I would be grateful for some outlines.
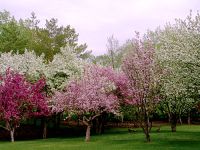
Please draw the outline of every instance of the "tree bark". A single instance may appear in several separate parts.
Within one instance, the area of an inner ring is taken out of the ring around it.
[[[146,116],[146,120],[145,127],[146,125],[145,129],[146,141],[148,142],[152,141],[150,139],[150,134],[151,126],[148,115]]]
[[[47,125],[46,118],[44,118],[43,123],[43,139],[46,139],[47,137]]]
[[[171,121],[171,118],[170,113],[167,113],[168,117],[168,123],[172,122]]]
[[[145,124],[142,128],[145,135],[146,141],[146,142],[150,142],[151,141],[150,136],[150,127],[145,121]]]
[[[102,117],[101,117],[99,122],[98,133],[98,134],[102,134],[104,131],[103,132],[104,128],[103,125],[104,127],[104,122]]]
[[[90,135],[91,125],[87,125],[86,134],[85,141],[88,142],[90,141]]]
[[[176,132],[177,119],[177,115],[175,114],[171,114],[171,121],[170,119],[171,125],[171,130],[172,132]]]
[[[89,119],[84,116],[83,118],[83,122],[87,127],[86,132],[85,141],[88,142],[90,141],[90,134],[91,126],[93,119],[94,119],[96,118],[89,117]]]
[[[145,108],[144,111],[145,109],[144,114],[144,120],[141,122],[143,122],[142,125],[143,123],[142,128],[146,138],[146,142],[150,142],[151,141],[150,137],[150,133],[152,126],[152,122],[150,122],[149,116],[147,111],[146,110]]]
[[[188,115],[187,122],[189,126],[191,123],[191,119],[190,112],[188,112]]]
[[[103,113],[95,119],[94,118],[93,125],[93,126],[95,133],[99,134],[103,134],[104,132],[104,128],[106,120],[107,114],[108,113],[103,112],[105,113]]]
[[[84,115],[83,118],[83,123],[87,126],[86,133],[85,141],[88,142],[90,141],[90,135],[92,123],[93,120],[97,118],[96,117],[100,116],[100,114],[95,114],[97,115],[91,116],[88,118],[87,119]]]
[[[146,141],[149,142],[151,141],[149,132],[148,132],[144,135],[146,135]]]
[[[179,119],[180,125],[182,125],[182,118],[180,116]]]
[[[14,142],[14,133],[15,129],[14,128],[10,130],[11,143],[12,142]]]
[[[172,132],[176,132],[176,124],[171,124],[171,130]]]

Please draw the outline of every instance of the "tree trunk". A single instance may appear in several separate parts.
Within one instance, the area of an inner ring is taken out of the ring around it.
[[[150,142],[151,141],[150,136],[150,126],[145,123],[145,126],[142,127],[143,130],[146,138],[146,142]]]
[[[56,118],[57,123],[56,124],[56,128],[59,129],[60,127],[61,117],[61,113],[59,113]]]
[[[14,142],[14,133],[15,129],[14,128],[10,130],[11,142]]]
[[[57,113],[59,114],[54,114],[53,117],[54,126],[55,130],[59,129],[60,125],[60,119],[61,121],[60,117],[61,119],[61,113]]]
[[[107,119],[108,114],[105,112],[104,112],[101,117],[101,123],[100,130],[100,134],[103,134],[105,129],[105,126]]]
[[[176,132],[176,124],[171,124],[171,130],[172,132]]]
[[[166,113],[168,114],[168,123],[171,123],[171,118],[170,113]]]
[[[43,128],[43,139],[46,139],[47,137],[47,123],[45,118],[44,117]]]
[[[103,118],[99,118],[102,120],[99,121],[99,125],[98,134],[102,134],[104,131],[104,125]]]
[[[171,130],[172,132],[176,132],[177,119],[177,115],[175,114],[171,114],[171,121],[170,119],[171,125]]]
[[[179,120],[181,126],[182,124],[182,119],[180,115]]]
[[[152,126],[152,122],[150,122],[149,116],[147,112],[145,110],[145,114],[143,123],[142,127],[144,134],[145,132],[146,142],[150,142],[151,141],[150,137],[150,133]]]
[[[191,123],[191,119],[190,112],[188,112],[188,116],[187,121],[189,126]]]
[[[91,125],[87,125],[86,134],[85,141],[88,142],[90,141],[90,135]]]
[[[87,126],[86,133],[85,141],[88,142],[90,141],[90,135],[92,123],[93,120],[97,118],[96,117],[100,116],[100,114],[95,114],[97,115],[91,116],[88,118],[87,119],[84,115],[83,118],[83,123]]]
[[[149,118],[147,115],[145,126],[146,126],[145,129],[146,141],[148,142],[152,141],[150,139],[150,135],[151,125],[149,119]]]
[[[94,118],[93,125],[95,133],[99,134],[103,134],[104,132],[104,128],[106,120],[107,114],[108,113],[103,112],[105,113],[103,113],[95,119]]]
[[[145,135],[146,135],[146,141],[148,142],[152,141],[150,139],[150,135],[148,131]]]

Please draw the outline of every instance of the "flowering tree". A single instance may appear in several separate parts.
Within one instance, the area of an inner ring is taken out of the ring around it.
[[[52,61],[47,64],[47,67],[45,71],[44,69],[44,73],[47,78],[47,83],[51,89],[52,92],[59,90],[63,90],[66,86],[70,80],[71,80],[76,77],[80,77],[81,75],[82,74],[84,61],[80,60],[82,59],[77,58],[76,54],[72,51],[74,51],[74,49],[68,46],[64,48],[61,48],[61,52],[55,55],[54,56]]]
[[[82,78],[78,80],[71,81],[63,93],[56,93],[54,97],[52,97],[63,104],[58,105],[61,106],[61,110],[65,109],[67,111],[76,113],[81,116],[82,116],[82,120],[85,125],[87,126],[86,135],[86,141],[90,141],[90,130],[92,125],[92,121],[97,117],[101,115],[104,112],[110,112],[116,114],[118,113],[119,103],[117,96],[112,92],[116,89],[116,85],[108,75],[110,71],[111,73],[111,68],[103,68],[98,66],[92,65],[91,66],[87,65],[85,68]]]
[[[14,142],[14,133],[15,129],[19,126],[21,121],[33,116],[48,115],[48,106],[46,101],[45,100],[45,96],[42,92],[43,89],[45,85],[45,81],[42,79],[33,84],[32,84],[26,80],[24,76],[18,73],[15,73],[9,70],[7,70],[4,75],[1,75],[0,80],[0,118],[6,125],[4,128],[9,131],[10,131],[11,141]]]
[[[8,68],[11,68],[9,69],[19,73],[30,77],[35,80],[39,79],[41,74],[43,74],[44,70],[46,70],[47,66],[44,62],[44,55],[38,56],[32,51],[24,50],[26,51],[22,54],[14,54],[11,52],[5,53],[1,53],[0,60],[1,69],[0,71],[1,73],[5,73]]]
[[[127,103],[132,105],[137,106],[137,116],[141,126],[146,136],[147,143],[148,142],[150,142],[150,134],[149,134],[151,129],[150,116],[154,109],[159,99],[159,89],[160,83],[159,85],[160,79],[159,80],[160,75],[159,68],[156,63],[155,61],[154,54],[154,48],[150,41],[146,40],[145,42],[140,41],[139,36],[134,41],[134,48],[126,55],[124,59],[122,68],[128,79],[128,88],[129,86],[127,93],[126,93],[128,97],[126,100]]]
[[[164,29],[158,29],[154,32],[152,32],[152,37],[154,40],[157,48],[156,51],[158,58],[159,62],[161,63],[162,67],[168,70],[168,74],[163,78],[164,84],[162,87],[162,90],[164,98],[163,105],[165,110],[168,114],[170,119],[171,127],[172,132],[176,132],[176,126],[178,119],[180,119],[183,114],[186,113],[188,114],[188,123],[190,123],[190,113],[191,109],[195,107],[199,101],[200,77],[199,78],[200,71],[199,73],[200,67],[200,51],[199,47],[200,39],[200,34],[199,30],[200,26],[200,16],[198,12],[194,17],[191,12],[184,20],[180,19],[176,19],[174,24],[167,24]]]

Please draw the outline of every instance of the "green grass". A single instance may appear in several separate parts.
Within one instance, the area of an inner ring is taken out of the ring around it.
[[[170,126],[161,127],[161,132],[159,133],[155,132],[155,129],[152,129],[151,137],[152,141],[151,143],[146,143],[144,139],[144,135],[139,128],[136,133],[128,133],[128,129],[113,129],[109,130],[103,135],[96,135],[91,137],[91,142],[88,143],[84,142],[84,137],[70,138],[52,138],[43,140],[41,139],[37,140],[23,141],[17,141],[13,143],[9,142],[1,141],[0,144],[0,150],[192,150],[200,150],[200,126],[193,125],[191,126],[178,126],[176,133],[170,133]]]

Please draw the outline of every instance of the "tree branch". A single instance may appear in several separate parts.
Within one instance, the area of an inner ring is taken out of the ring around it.
[[[97,114],[90,119],[92,120],[101,115],[102,114]]]
[[[87,119],[84,115],[83,117],[83,123],[87,126],[89,126],[89,122],[88,124],[89,120],[90,119]]]

